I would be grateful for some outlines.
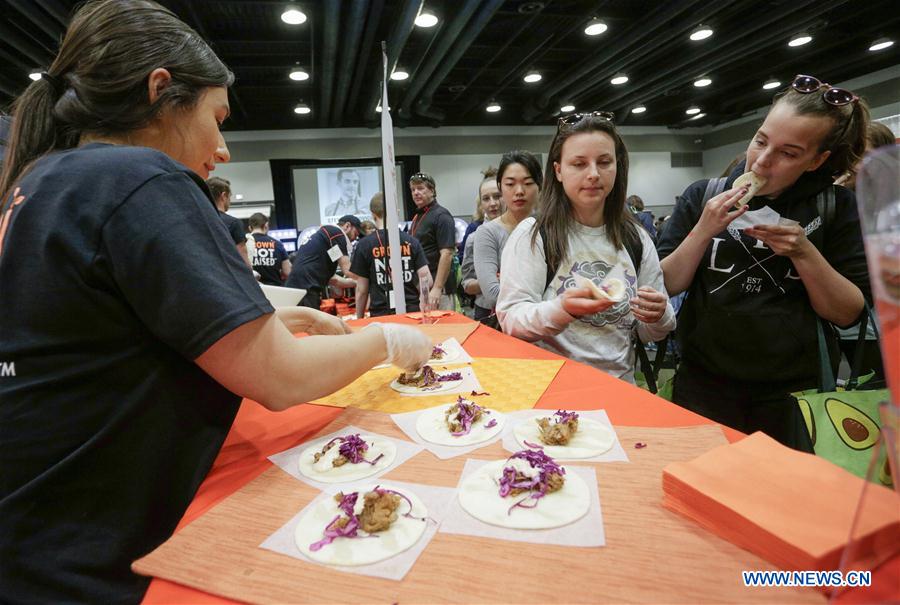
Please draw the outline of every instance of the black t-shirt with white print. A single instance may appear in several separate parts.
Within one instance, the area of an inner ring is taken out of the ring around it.
[[[761,242],[746,235],[732,226],[712,238],[697,269],[678,319],[677,333],[684,360],[715,374],[746,381],[816,384],[818,361],[816,317],[805,288],[789,258],[775,254]],[[832,177],[824,170],[806,173],[791,187],[777,198],[755,197],[750,202],[751,211],[768,206],[782,217],[799,222],[812,242],[819,243],[821,252],[830,265],[869,296],[868,273],[854,193],[842,187],[835,187],[835,212],[825,227],[817,209],[816,195],[832,185]],[[677,200],[675,208],[662,233],[658,246],[661,260],[672,253],[698,222],[703,209],[701,204],[707,181],[694,182]],[[745,169],[742,162],[727,179],[726,190]]]
[[[201,178],[161,153],[145,148],[92,144],[41,158],[14,188],[12,212],[4,215],[0,237],[0,484],[0,600],[7,602],[139,602],[150,579],[131,573],[130,564],[170,537],[220,449],[241,401],[208,375],[193,361],[222,337],[243,324],[273,311],[235,248]]]
[[[348,256],[348,239],[340,227],[333,225],[324,225],[310,237],[307,243],[300,247],[285,285],[289,287],[324,292],[330,279],[335,273],[339,258],[343,256]]]
[[[281,275],[282,263],[288,256],[283,244],[279,241],[265,234],[254,232],[253,237],[255,251],[251,258],[252,266],[260,275],[260,282],[267,285],[282,286],[283,282]]]
[[[393,284],[389,263],[390,256],[387,232],[383,229],[375,231],[358,242],[351,264],[352,273],[369,279],[369,294],[371,302],[369,309],[371,316],[393,314],[395,306],[391,304]],[[407,311],[419,311],[419,292],[417,270],[428,265],[420,242],[405,233],[400,233],[401,247],[401,264],[403,272],[404,291]]]

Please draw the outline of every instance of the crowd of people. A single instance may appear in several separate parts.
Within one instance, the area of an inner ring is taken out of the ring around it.
[[[168,10],[146,0],[103,0],[84,5],[73,17],[55,60],[15,103],[13,131],[0,178],[0,360],[16,370],[0,379],[0,581],[5,601],[139,602],[149,580],[130,571],[130,564],[170,536],[222,445],[243,396],[277,411],[336,391],[383,361],[414,372],[431,356],[431,344],[421,331],[397,323],[374,323],[358,331],[318,309],[329,284],[356,288],[357,314],[388,315],[394,306],[389,256],[400,252],[407,308],[454,309],[457,290],[475,297],[475,317],[513,335],[626,380],[633,381],[636,341],[655,342],[674,330],[683,356],[674,381],[674,402],[743,432],[762,430],[797,448],[798,411],[788,393],[816,385],[816,321],[852,327],[870,291],[854,192],[833,181],[853,172],[873,131],[864,99],[804,75],[779,92],[741,161],[724,180],[702,180],[687,186],[658,236],[638,199],[628,197],[628,150],[611,114],[602,111],[560,117],[544,169],[530,151],[511,150],[472,184],[478,212],[462,248],[461,271],[453,215],[438,202],[435,178],[420,171],[407,181],[416,210],[396,252],[387,244],[382,197],[369,201],[374,228],[351,249],[365,227],[352,213],[318,230],[291,261],[278,241],[268,236],[268,217],[253,215],[250,237],[227,216],[231,186],[222,179],[203,180],[229,154],[219,130],[229,111],[227,92],[234,77],[200,36]],[[307,290],[298,307],[273,309],[257,281]],[[749,189],[733,184],[746,171],[767,181],[746,206],[734,207]],[[778,223],[734,223],[765,206],[779,214]],[[596,290],[614,275],[624,286],[624,297],[598,297]],[[677,317],[669,296],[688,294]]]

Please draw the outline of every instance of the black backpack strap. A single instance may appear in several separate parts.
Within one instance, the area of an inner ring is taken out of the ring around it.
[[[543,226],[539,226],[539,234],[542,240],[542,244],[545,258],[546,268],[546,275],[544,292],[550,284],[559,266],[551,266],[547,260],[549,257],[549,252],[547,234],[546,230]]]
[[[711,198],[722,193],[725,189],[727,182],[727,177],[719,177],[721,178],[710,179],[708,180],[704,194],[701,203],[701,210]]]
[[[626,223],[623,244],[632,262],[635,269],[635,275],[639,275],[643,252],[643,243],[637,230],[639,228],[644,228],[636,226],[631,223]]]

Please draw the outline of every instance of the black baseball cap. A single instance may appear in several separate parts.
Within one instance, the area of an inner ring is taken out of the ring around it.
[[[338,220],[337,224],[341,225],[348,222],[358,230],[361,230],[362,225],[360,219],[354,215],[344,215]]]

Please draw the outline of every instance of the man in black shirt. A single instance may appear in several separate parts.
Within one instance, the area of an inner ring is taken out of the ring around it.
[[[374,317],[395,313],[393,284],[390,264],[390,251],[387,232],[383,227],[384,205],[383,194],[379,192],[374,195],[370,203],[370,210],[376,224],[376,230],[358,242],[351,264],[351,270],[357,282],[356,297],[357,318],[364,318],[368,303],[371,297],[370,315]],[[420,243],[410,235],[400,232],[401,262],[407,311],[419,311],[419,282],[429,285],[432,280],[425,256]]]
[[[456,250],[456,232],[454,219],[447,209],[439,205],[436,199],[436,188],[433,176],[420,172],[413,175],[409,181],[410,188],[414,202],[417,208],[410,226],[410,234],[420,242],[425,253],[434,282],[428,296],[428,303],[432,308],[453,310],[455,306],[455,276],[451,275],[452,260]]]
[[[242,258],[244,259],[248,266],[252,267],[246,247],[246,231],[241,221],[227,213],[228,209],[229,211],[232,194],[230,187],[230,181],[220,177],[212,177],[207,180],[207,185],[211,193],[220,217],[227,229]]]
[[[253,269],[260,275],[260,282],[267,285],[282,286],[285,280],[291,271],[291,265],[283,243],[267,235],[269,228],[269,219],[263,213],[254,213],[249,220],[253,245],[252,251],[248,250]]]
[[[355,216],[347,215],[340,218],[337,225],[324,225],[299,249],[285,286],[293,288],[306,289],[307,293],[298,305],[318,309],[329,284],[342,288],[356,288],[356,281],[335,275],[336,268],[340,267],[342,274],[346,276],[350,273],[349,243],[357,239],[362,222]]]

